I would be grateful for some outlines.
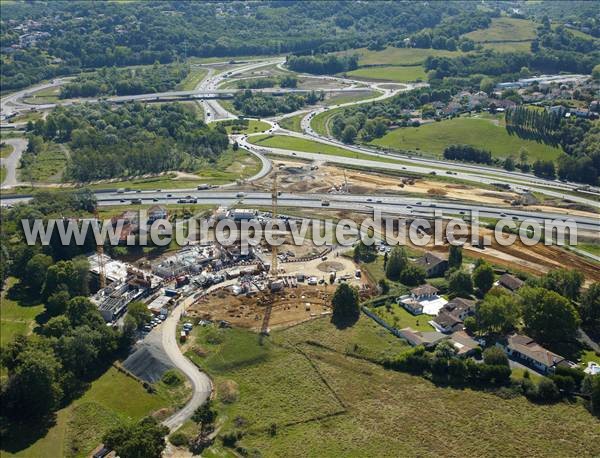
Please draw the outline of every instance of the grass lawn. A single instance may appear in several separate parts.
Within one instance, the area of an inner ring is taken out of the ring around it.
[[[413,329],[421,331],[436,331],[428,322],[434,318],[433,316],[425,315],[424,314],[416,316],[407,311],[401,306],[395,303],[388,307],[384,305],[372,308],[371,310],[383,319],[389,324],[399,329],[410,327]]]
[[[192,67],[189,72],[185,79],[184,79],[176,85],[175,90],[182,91],[194,90],[198,84],[202,81],[208,72],[208,70],[203,68]]]
[[[301,120],[306,116],[306,113],[302,113],[289,117],[284,118],[280,120],[279,125],[285,129],[297,132],[302,132],[301,124]]]
[[[347,54],[357,53],[359,56],[359,66],[370,65],[400,65],[409,66],[422,64],[428,56],[445,57],[454,57],[463,54],[459,51],[452,51],[432,49],[408,48],[402,48],[388,47],[379,51],[374,51],[363,48],[343,52]]]
[[[500,18],[493,18],[489,28],[472,31],[462,36],[478,42],[524,41],[536,39],[536,24],[530,20],[502,17]]]
[[[217,390],[218,423],[221,435],[234,430],[244,433],[239,442],[249,453],[266,457],[289,456],[486,456],[502,449],[505,456],[587,456],[600,454],[600,443],[595,441],[597,422],[579,403],[536,406],[522,397],[503,399],[493,394],[469,389],[441,388],[422,378],[383,369],[378,365],[348,356],[356,354],[372,357],[399,353],[407,348],[403,342],[384,331],[372,321],[363,316],[354,326],[341,330],[334,327],[326,317],[275,332],[261,346],[259,337],[246,331],[225,330],[222,344],[209,344],[200,336],[198,343],[207,356],[193,355],[202,368],[218,370],[212,374]],[[226,350],[234,341],[243,346],[236,353]],[[223,394],[234,392],[227,402],[223,402]],[[228,367],[225,357],[230,357],[234,363]],[[268,433],[274,423],[276,435]]]
[[[336,146],[322,143],[315,141],[294,137],[282,135],[262,135],[248,138],[250,142],[262,146],[314,153],[328,155],[370,160],[374,161],[390,163],[397,163],[398,161],[392,159],[355,152]]]
[[[577,249],[588,252],[595,255],[600,256],[600,244],[594,243],[578,243],[576,247]]]
[[[424,125],[417,128],[399,128],[390,132],[380,139],[376,139],[372,143],[380,146],[406,150],[418,150],[441,156],[445,147],[452,144],[467,144],[489,150],[496,157],[506,157],[512,154],[517,156],[521,146],[527,149],[531,160],[542,159],[556,159],[560,153],[560,148],[530,140],[522,139],[515,135],[510,135],[503,126],[495,124],[493,120],[470,117],[460,117]]]
[[[266,122],[258,120],[250,119],[249,122],[248,127],[240,130],[236,128],[238,126],[226,126],[226,130],[229,135],[233,133],[238,134],[249,134],[261,132],[268,130],[272,126]],[[234,132],[234,127],[236,129]]]
[[[35,324],[35,318],[40,314],[44,312],[44,307],[42,304],[28,305],[24,305],[8,297],[8,291],[17,283],[17,279],[13,277],[8,277],[4,290],[2,290],[0,298],[0,345],[3,346],[10,342],[16,334],[29,334],[32,330]]]
[[[54,87],[46,88],[30,93],[27,97],[23,98],[23,102],[33,104],[39,104],[54,103],[58,101],[60,92],[60,87],[56,86]]]
[[[232,101],[230,100],[225,99],[221,99],[216,102],[219,104],[226,110],[233,114],[240,114],[240,113],[234,106]]]
[[[393,66],[363,67],[346,73],[350,77],[372,80],[378,80],[400,82],[407,82],[425,79],[426,75],[422,66],[417,65],[415,66]]]
[[[1,165],[0,168],[0,184],[3,183],[6,177],[7,171],[5,166],[3,165]]]
[[[11,155],[14,150],[13,146],[9,144],[3,143],[1,144],[0,145],[0,156],[1,158],[5,158]]]

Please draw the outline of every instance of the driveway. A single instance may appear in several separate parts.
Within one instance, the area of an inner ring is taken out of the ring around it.
[[[2,188],[8,188],[17,186],[18,183],[16,170],[19,164],[23,152],[27,148],[28,142],[26,138],[10,138],[3,141],[5,143],[12,146],[14,150],[8,157],[0,159],[1,164],[6,168],[6,177],[2,184]]]

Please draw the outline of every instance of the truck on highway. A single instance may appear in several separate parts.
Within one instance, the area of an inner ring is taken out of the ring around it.
[[[142,203],[141,199],[137,198],[135,198],[131,200],[132,205],[133,204],[140,205]]]
[[[328,200],[324,199],[322,199],[321,202],[321,206],[330,206],[330,202]]]

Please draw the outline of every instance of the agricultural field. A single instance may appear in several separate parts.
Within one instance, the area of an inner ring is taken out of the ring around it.
[[[400,82],[410,82],[425,79],[426,75],[422,66],[418,65],[414,66],[385,66],[363,67],[346,73],[350,77],[359,78],[369,80],[376,80]]]
[[[64,456],[69,458],[89,456],[90,452],[99,444],[105,431],[120,421],[135,421],[151,413],[170,406],[178,398],[176,393],[172,393],[159,381],[156,394],[148,393],[138,381],[111,367],[90,384],[89,389],[79,398],[66,407],[57,412],[56,421],[43,436],[39,435],[40,431],[19,431],[18,435],[3,441],[2,456],[13,457],[39,458]]]
[[[241,433],[240,445],[250,452],[264,456],[317,456],[362,456],[389,456],[392,449],[394,456],[449,456],[482,455],[501,448],[504,455],[587,455],[600,453],[600,445],[595,441],[596,421],[579,403],[538,406],[521,397],[502,399],[494,394],[467,389],[459,390],[437,386],[422,378],[388,370],[364,360],[397,354],[408,347],[364,316],[352,327],[339,331],[325,317],[273,333],[271,337],[262,341],[258,335],[238,330],[200,329],[194,348],[186,353],[213,376],[217,390],[217,426],[221,426],[220,435],[236,430]],[[448,443],[456,444],[456,448],[447,448]],[[568,416],[569,422],[560,421]]]
[[[496,123],[494,119],[490,119],[471,117],[460,117],[435,123],[426,124],[416,128],[399,128],[390,132],[383,137],[375,140],[371,143],[380,146],[402,150],[416,150],[441,156],[445,147],[452,144],[468,144],[480,148],[490,150],[494,157],[507,157],[512,154],[516,156],[521,147],[526,148],[532,161],[538,159],[555,160],[562,151],[557,147],[534,141],[520,138],[515,135],[510,135],[500,122]]]
[[[306,116],[306,113],[301,113],[296,115],[284,118],[279,121],[279,125],[283,128],[289,130],[297,132],[302,132],[301,124],[301,120]]]
[[[483,43],[510,41],[529,41],[536,38],[536,24],[530,20],[502,17],[492,19],[492,22],[488,28],[473,31],[468,33],[463,36],[476,42]]]
[[[251,143],[268,147],[277,148],[321,154],[361,159],[365,159],[382,162],[397,163],[395,160],[353,151],[336,146],[296,137],[281,135],[263,135],[248,138]]]

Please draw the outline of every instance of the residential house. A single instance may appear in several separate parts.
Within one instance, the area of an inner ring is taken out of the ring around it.
[[[425,284],[411,290],[409,295],[400,296],[399,301],[404,308],[415,315],[424,314],[433,315],[437,315],[440,309],[447,303],[446,299],[438,296],[438,289],[428,284]]]
[[[455,332],[450,335],[449,342],[453,345],[457,352],[456,355],[466,357],[474,355],[477,351],[478,348],[480,348],[478,342],[461,330]]]
[[[497,344],[506,352],[508,356],[544,374],[553,372],[556,366],[561,365],[570,366],[567,360],[561,356],[554,353],[546,349],[540,345],[531,338],[525,335],[514,334],[507,337],[505,341]]]
[[[421,331],[416,331],[409,327],[400,329],[398,333],[400,337],[405,339],[411,346],[415,346],[422,345],[428,348],[434,347],[439,342],[448,338],[449,337],[445,335],[436,331],[425,332]]]
[[[507,289],[512,292],[514,292],[521,288],[525,284],[522,280],[508,273],[506,273],[501,276],[497,282],[497,285],[501,286]]]
[[[443,276],[448,267],[448,261],[442,257],[436,254],[430,252],[426,252],[422,257],[418,258],[415,262],[416,265],[424,269],[426,273],[427,277],[436,277]]]
[[[442,307],[437,317],[430,321],[430,324],[439,331],[445,333],[449,333],[464,330],[464,319],[475,314],[475,301],[461,298],[454,298]]]

